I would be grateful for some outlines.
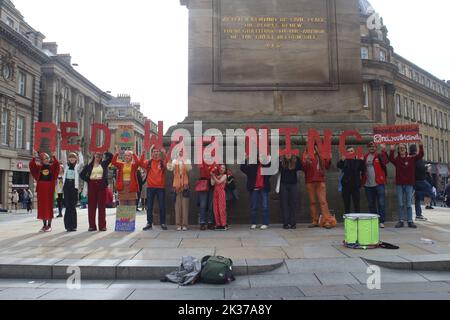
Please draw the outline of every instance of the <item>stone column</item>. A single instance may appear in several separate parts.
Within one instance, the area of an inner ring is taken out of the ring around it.
[[[390,125],[394,125],[396,120],[396,112],[395,99],[395,95],[396,89],[394,85],[390,84],[389,84],[385,86],[386,98],[386,104],[387,120],[387,124]]]

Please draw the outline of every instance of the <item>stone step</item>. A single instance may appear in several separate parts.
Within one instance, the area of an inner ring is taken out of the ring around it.
[[[407,255],[396,257],[391,257],[371,259],[366,259],[362,258],[365,262],[369,264],[391,269],[404,270],[429,271],[450,271],[450,254],[435,254],[431,255]]]

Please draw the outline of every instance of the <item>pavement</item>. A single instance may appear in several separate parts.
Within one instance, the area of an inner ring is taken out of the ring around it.
[[[387,228],[381,231],[381,240],[401,246],[399,250],[376,249],[372,250],[356,250],[343,247],[344,229],[341,224],[334,230],[318,229],[308,229],[306,225],[300,225],[297,230],[284,230],[278,225],[273,225],[268,231],[249,230],[248,226],[234,226],[226,232],[210,231],[200,231],[198,226],[192,226],[191,230],[184,232],[176,232],[172,226],[168,231],[163,231],[157,226],[151,231],[140,231],[146,221],[145,213],[140,213],[137,217],[137,231],[133,233],[114,233],[115,214],[113,210],[107,210],[108,232],[87,232],[87,210],[80,210],[78,215],[79,231],[75,233],[65,232],[62,218],[54,220],[52,233],[39,233],[41,222],[35,219],[35,213],[29,215],[22,213],[0,215],[0,278],[61,279],[67,279],[67,268],[71,266],[80,266],[84,279],[101,280],[156,280],[179,266],[182,256],[190,255],[199,258],[208,255],[220,255],[233,259],[237,274],[249,276],[285,267],[290,273],[293,265],[306,266],[312,270],[321,270],[323,264],[327,265],[328,271],[323,271],[325,278],[327,272],[335,272],[340,265],[345,271],[355,263],[361,264],[356,273],[365,273],[368,265],[374,264],[385,268],[421,271],[450,271],[450,208],[437,208],[432,211],[424,210],[425,215],[429,218],[429,222],[418,222],[418,229],[394,229],[394,223],[388,223]],[[349,279],[356,281],[359,276],[352,275]]]

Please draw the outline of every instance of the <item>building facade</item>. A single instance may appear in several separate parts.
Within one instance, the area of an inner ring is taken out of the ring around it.
[[[114,148],[117,144],[122,150],[134,149],[139,156],[143,152],[145,129],[145,123],[148,119],[141,113],[141,104],[131,102],[131,96],[126,94],[122,94],[110,100],[106,107],[106,111],[105,120],[112,134],[111,143],[111,152],[114,152]],[[157,133],[157,125],[151,120],[151,133]]]
[[[372,117],[378,122],[386,124],[419,124],[425,150],[425,160],[433,165],[433,170],[438,182],[442,183],[449,175],[450,141],[450,82],[440,79],[401,56],[396,54],[389,40],[387,27],[379,20],[380,28],[372,29],[369,20],[373,13],[370,4],[365,0],[360,0],[361,24],[361,56],[363,67],[363,89],[364,103],[362,107],[366,109],[368,116]]]
[[[82,147],[82,151],[86,156],[90,142],[91,128],[91,123],[103,123],[105,119],[105,106],[110,99],[110,95],[100,89],[74,69],[71,63],[71,56],[68,54],[59,54],[57,50],[58,47],[56,43],[43,43],[43,51],[48,55],[48,61],[42,67],[41,99],[39,113],[39,120],[45,122],[54,122],[58,127],[58,157],[60,154],[60,146],[61,142],[59,124],[62,122],[78,122],[79,141]]]
[[[14,189],[20,190],[24,188],[33,187],[33,180],[29,172],[28,164],[32,156],[33,142],[33,125],[39,118],[39,105],[41,78],[41,65],[47,63],[48,57],[43,53],[42,48],[43,35],[28,25],[20,13],[9,0],[0,0],[0,116],[1,120],[0,133],[0,208],[10,209],[11,196]]]

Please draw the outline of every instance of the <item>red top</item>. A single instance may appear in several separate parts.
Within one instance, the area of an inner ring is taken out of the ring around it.
[[[319,164],[319,160],[317,156],[315,158],[311,160],[311,163],[308,163],[305,158],[306,157],[303,157],[302,162],[302,167],[305,173],[305,178],[306,184],[308,184],[320,182],[324,182],[326,181],[325,174],[325,170],[329,170],[331,162],[329,159],[324,159],[322,160],[323,164],[323,168],[321,169]]]
[[[262,174],[262,166],[259,164],[258,166],[256,178],[255,189],[261,190],[259,189],[264,189],[264,178]]]
[[[139,185],[137,179],[137,171],[139,167],[139,161],[138,157],[134,154],[133,155],[133,159],[134,161],[131,166],[130,184],[129,191],[132,192],[138,192],[139,190]],[[125,163],[121,161],[118,161],[119,154],[115,154],[115,155],[112,160],[112,165],[117,168],[116,183],[116,187],[119,192],[123,190],[123,169],[125,165]]]
[[[205,163],[199,165],[200,177],[201,180],[210,180],[211,178],[210,166]]]
[[[383,166],[386,167],[388,163],[389,162],[388,157],[386,152],[382,152],[380,153],[374,153],[373,155],[374,157],[373,164],[375,172],[375,176],[376,184],[379,185],[385,185],[387,181],[386,173],[383,168]],[[362,184],[365,185],[367,181],[367,172],[365,172],[363,176],[363,180]],[[365,155],[364,159],[365,165],[367,162],[367,160],[370,153],[369,153]]]
[[[395,151],[391,151],[389,155],[389,161],[395,165],[396,169],[396,185],[415,185],[415,174],[416,162],[422,159],[424,155],[424,151],[423,146],[420,146],[419,154],[412,156],[400,157],[400,154],[395,158]]]
[[[36,181],[37,183],[37,190],[39,187],[40,173],[42,166],[41,164],[37,164],[35,158],[33,158],[29,164],[29,166],[31,174]],[[52,179],[52,183],[53,189],[56,185],[56,181],[58,178],[60,167],[60,165],[56,157],[52,157],[52,163],[50,166],[51,175]]]
[[[147,178],[147,187],[150,188],[165,189],[165,183],[166,163],[163,159],[157,160],[145,160],[144,155],[141,156],[140,163],[140,167],[144,169],[148,173]],[[149,164],[152,166],[149,168]]]

